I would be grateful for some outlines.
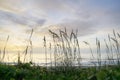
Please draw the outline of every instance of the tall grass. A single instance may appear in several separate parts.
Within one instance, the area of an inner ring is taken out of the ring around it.
[[[53,42],[50,43],[50,51],[51,49],[51,45],[53,46],[54,54],[54,59],[51,63],[52,67],[53,66],[52,64],[53,62],[55,67],[60,66],[64,67],[63,71],[64,70],[66,70],[66,68],[75,66],[76,65],[80,67],[81,65],[82,57],[81,59],[80,47],[77,37],[77,31],[75,32],[72,30],[71,32],[67,32],[66,28],[63,30],[59,30],[59,34],[58,32],[55,32],[51,30],[49,30],[50,35],[52,35]],[[90,60],[93,60],[92,64],[93,62],[94,66],[99,67],[99,69],[104,65],[103,63],[105,60],[105,65],[116,65],[116,61],[117,61],[117,65],[119,65],[120,63],[119,64],[120,58],[120,53],[119,46],[120,48],[119,42],[120,34],[115,32],[113,29],[113,36],[108,34],[108,35],[107,39],[104,39],[104,43],[100,43],[102,42],[97,38],[96,39],[96,52],[95,52],[97,56],[96,58],[94,54],[93,53],[92,47],[89,42],[83,41],[88,47],[90,51],[91,55]],[[102,44],[105,44],[106,56],[107,54],[106,59],[103,59],[102,56],[104,53],[101,52],[101,51],[103,48]],[[97,58],[97,63],[94,62]],[[50,60],[51,58],[51,51],[50,53]],[[117,58],[114,57],[117,56]],[[116,52],[116,56],[115,54]]]
[[[3,54],[0,61],[2,62],[2,60],[3,62],[6,54],[6,49],[9,38],[9,35],[8,35],[4,46],[3,53]]]
[[[19,73],[20,76],[23,72],[27,71],[28,76],[29,70],[34,72],[34,69],[38,70],[38,73],[37,70],[34,74],[30,73],[32,75],[36,74],[39,75],[39,78],[44,78],[41,80],[53,80],[57,79],[59,80],[63,79],[66,80],[68,77],[68,80],[70,79],[73,80],[79,80],[79,78],[82,80],[105,80],[113,80],[114,76],[112,76],[116,73],[118,77],[120,75],[117,73],[117,69],[115,72],[113,71],[114,69],[108,67],[109,66],[114,65],[120,66],[120,34],[116,32],[113,29],[113,33],[111,36],[109,33],[106,40],[105,38],[103,43],[102,42],[102,41],[97,38],[96,39],[96,44],[93,46],[96,46],[95,50],[95,54],[93,54],[93,49],[90,42],[88,43],[87,41],[83,41],[86,45],[88,48],[91,55],[89,59],[89,60],[93,61],[91,60],[97,60],[97,63],[94,63],[94,61],[93,62],[95,68],[91,67],[86,69],[82,68],[82,63],[81,63],[83,58],[81,57],[81,53],[79,41],[77,35],[78,37],[77,31],[72,30],[71,32],[68,32],[65,27],[65,29],[64,30],[60,30],[57,32],[50,30],[49,31],[49,32],[52,37],[52,42],[49,42],[49,44],[48,46],[46,37],[47,38],[48,37],[44,36],[43,41],[43,45],[45,53],[45,67],[47,68],[37,66],[31,67],[30,64],[21,64],[21,56],[19,51],[18,54],[18,65],[21,65],[16,68],[15,66],[15,72],[16,72],[20,70],[24,71]],[[30,54],[29,59],[30,57],[30,62],[32,62],[33,45],[32,41],[32,37],[34,30],[32,29],[31,31],[27,42],[28,42],[24,51],[24,58],[23,63],[26,63],[26,59],[29,52]],[[4,51],[0,50],[0,61],[4,61],[4,60],[6,53],[6,49],[9,38],[9,36],[8,36],[5,42],[5,45],[3,50]],[[103,54],[102,51],[103,47],[106,51],[105,54],[107,55],[105,59],[102,58]],[[102,78],[98,79],[98,76],[102,77],[100,76],[102,75],[106,75]],[[55,74],[59,74],[60,77],[63,77],[61,78],[56,78],[59,76]],[[50,61],[50,69],[48,66],[49,61]],[[104,65],[103,62],[105,60],[106,63]],[[105,67],[105,71],[103,68],[104,66],[107,66],[107,67]],[[101,46],[103,45],[101,44],[105,44],[105,46]],[[22,74],[22,80],[24,76]],[[29,68],[29,69],[30,70],[26,69]],[[98,70],[98,71],[96,70],[97,68]],[[87,76],[88,78],[88,79],[86,78]],[[17,80],[19,78],[15,79]],[[66,77],[67,75],[67,78],[65,78]],[[3,52],[3,56],[2,54]],[[49,58],[50,60],[48,60]],[[25,71],[24,69],[25,67]],[[50,74],[49,72],[50,70]],[[14,73],[13,75],[15,75]],[[69,78],[70,76],[71,78]],[[116,78],[115,80],[117,80]],[[40,69],[41,68],[43,69]],[[110,69],[112,70],[109,70]],[[72,74],[72,77],[71,76]],[[51,77],[52,76],[54,77]]]
[[[33,49],[32,44],[33,46],[32,42],[31,37],[32,39],[33,32],[34,30],[32,28],[30,35],[28,39],[28,45],[27,43],[24,53],[23,51],[24,55],[24,62],[25,62],[27,54],[28,54],[28,50],[30,50],[30,60],[32,63],[32,57]]]
[[[96,37],[96,44],[97,50],[97,54],[98,66],[101,67],[101,47],[100,42]]]
[[[115,64],[114,59],[113,49],[111,39],[110,35],[108,34],[109,43],[109,47],[108,45],[110,51],[109,51],[111,56],[110,57],[111,62],[112,60],[112,64]]]
[[[44,39],[42,40],[44,40],[44,44],[45,52],[45,57],[46,67],[47,69],[47,57],[48,59],[47,54],[46,43],[46,37],[44,35]]]
[[[89,48],[91,54],[90,61],[91,59],[91,64],[92,62],[95,67],[96,65],[95,61],[94,63],[95,57],[93,53],[93,51],[91,47],[90,43],[89,43],[85,41],[83,41]]]
[[[53,41],[48,44],[50,45],[47,45],[47,40],[45,36],[44,37],[44,42],[45,56],[45,60],[46,66],[48,65],[48,61],[50,61],[50,66],[53,67],[58,67],[62,66],[64,71],[65,70],[69,68],[68,67],[78,66],[81,67],[81,63],[82,59],[81,55],[79,42],[77,36],[77,31],[73,31],[73,30],[70,32],[67,31],[66,28],[64,30],[60,30],[57,32],[55,32],[51,30],[49,30],[49,32],[52,37],[52,39]],[[100,68],[103,65],[102,60],[103,62],[102,57],[103,53],[101,51],[103,48],[104,47],[100,44],[105,44],[105,48],[107,57],[106,58],[106,62],[109,62],[104,64],[109,65],[120,65],[120,34],[114,31],[113,29],[113,35],[108,34],[107,38],[105,40],[104,38],[104,43],[100,43],[102,42],[97,38],[96,39],[96,52],[95,52],[97,55],[97,63],[95,63],[93,62],[94,65],[98,65]],[[29,56],[31,63],[32,61],[33,45],[32,41],[31,37],[32,38],[34,30],[32,29],[28,38],[28,43],[24,51],[24,57],[23,62],[26,62],[26,59],[29,52],[30,54],[30,58]],[[3,51],[1,49],[0,51],[1,60],[0,58],[1,63],[3,61],[5,57],[7,44],[9,39],[9,36],[8,36],[5,42],[5,43]],[[92,47],[89,42],[83,41],[85,43],[89,50],[91,54],[90,60],[94,60],[96,59],[94,54],[93,53]],[[18,62],[20,62],[20,51],[18,54]],[[50,56],[48,58],[48,52]],[[46,50],[48,50],[47,48],[49,47],[49,51]],[[52,56],[53,54],[53,58]],[[51,60],[48,60],[49,59]]]
[[[49,47],[50,55],[50,61],[51,65],[50,65],[52,69],[52,52],[51,54],[52,50],[51,43],[49,43]]]
[[[120,65],[120,45],[118,44],[120,44],[118,39],[119,37],[119,33],[116,33],[113,29],[113,35],[115,36],[110,38],[112,39],[114,43],[113,46],[116,52],[117,58],[117,64]],[[118,35],[117,36],[117,34],[118,34]]]
[[[65,70],[69,67],[75,66],[75,65],[79,66],[81,65],[81,61],[80,48],[79,43],[77,37],[77,32],[75,33],[72,31],[69,35],[66,30],[67,29],[63,30],[59,30],[59,33],[54,32],[51,30],[49,30],[50,33],[53,37],[54,53],[54,61],[55,65],[54,63],[55,67],[57,66],[61,66],[64,67],[64,71]],[[77,63],[79,64],[76,64]]]

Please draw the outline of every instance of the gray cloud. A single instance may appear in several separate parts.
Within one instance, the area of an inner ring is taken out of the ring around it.
[[[61,26],[57,26],[60,28],[58,29],[62,29],[66,28],[68,32],[69,30],[71,32],[73,29],[74,31],[78,30],[78,36],[83,36],[93,34],[98,31],[94,28],[95,24],[92,22],[83,21],[73,20],[75,21],[71,21],[59,24]]]
[[[0,18],[1,18],[0,22],[4,22],[1,24],[6,23],[4,24],[11,22],[13,22],[15,24],[25,25],[30,26],[37,26],[35,25],[39,26],[37,25],[42,26],[45,22],[46,20],[45,19],[41,19],[33,17],[29,16],[31,17],[27,16],[23,16],[18,14],[13,13],[0,10]]]

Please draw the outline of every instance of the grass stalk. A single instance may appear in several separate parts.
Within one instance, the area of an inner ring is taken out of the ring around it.
[[[3,51],[3,55],[1,60],[3,61],[5,57],[7,44],[9,39],[9,35],[8,34],[5,44]]]

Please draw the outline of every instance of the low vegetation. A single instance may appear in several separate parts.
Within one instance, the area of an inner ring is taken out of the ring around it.
[[[84,68],[80,68],[76,67],[69,68],[66,70],[65,71],[61,69],[61,70],[55,69],[57,68],[54,68],[50,69],[52,68],[46,69],[45,67],[35,66],[29,66],[32,64],[28,63],[24,63],[26,64],[14,65],[10,65],[0,64],[0,80],[120,80],[120,68],[117,66],[112,66],[104,67],[106,66],[101,67],[101,69],[97,71],[95,67]],[[60,67],[58,68],[60,69]]]

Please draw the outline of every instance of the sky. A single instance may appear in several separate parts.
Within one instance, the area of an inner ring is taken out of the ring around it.
[[[47,36],[50,42],[48,29],[50,29],[53,31],[59,31],[59,29],[64,29],[66,26],[67,31],[76,30],[77,28],[78,32],[78,37],[80,41],[85,41],[83,40],[91,41],[91,43],[94,43],[94,39],[98,36],[101,40],[102,39],[109,33],[111,33],[113,29],[117,31],[118,32],[120,32],[120,0],[0,0],[0,49],[2,50],[5,44],[6,39],[9,34],[10,37],[7,46],[8,51],[20,51],[24,50],[25,47],[30,34],[31,29],[33,29],[34,30],[32,38],[35,53],[41,52],[39,51],[40,47],[42,47],[43,41],[43,36]]]

